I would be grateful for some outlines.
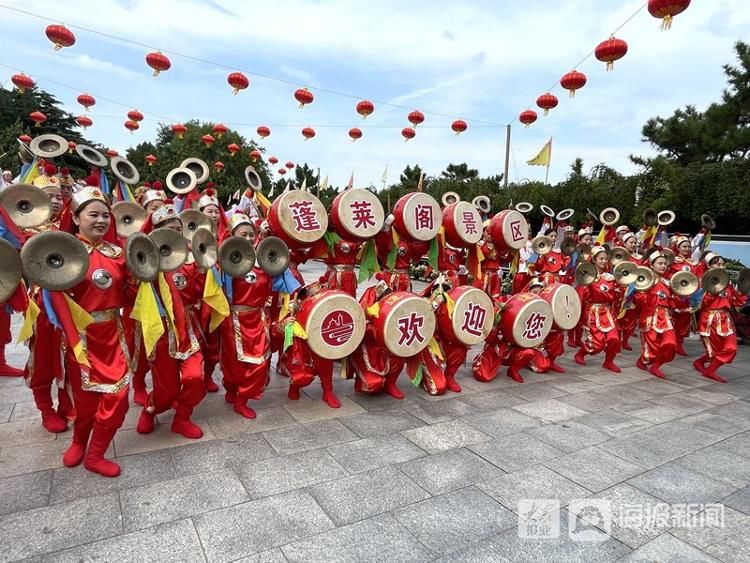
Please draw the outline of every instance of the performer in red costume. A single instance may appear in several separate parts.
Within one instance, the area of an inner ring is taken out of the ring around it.
[[[261,268],[255,267],[243,278],[232,278],[230,296],[230,316],[223,321],[220,327],[220,336],[221,348],[220,361],[226,393],[225,400],[232,404],[235,412],[247,418],[256,418],[255,410],[247,406],[248,400],[260,400],[269,381],[270,337],[270,324],[266,312],[267,301],[272,292],[272,280]],[[233,213],[229,226],[231,235],[238,236],[255,241],[255,231],[249,218],[241,213]]]
[[[481,277],[477,277],[474,281],[474,286],[485,291],[488,295],[494,299],[502,294],[502,263],[508,259],[506,255],[498,251],[490,235],[487,227],[485,227],[482,239],[478,244],[484,258],[480,265],[481,269]],[[513,284],[516,285],[516,279],[520,279],[523,275],[519,270],[515,275]]]
[[[31,298],[35,300],[40,311],[36,319],[32,336],[28,342],[29,354],[24,373],[26,383],[32,391],[36,407],[41,412],[42,424],[49,432],[57,433],[66,431],[68,427],[67,418],[72,415],[72,402],[65,387],[62,352],[62,335],[50,322],[43,304],[41,293],[37,288],[32,288]],[[55,176],[42,175],[36,178],[33,183],[42,189],[51,199],[51,217],[44,225],[27,231],[30,237],[36,233],[59,229],[59,217],[62,210],[63,200],[59,183]],[[57,389],[58,409],[54,411],[51,391],[54,385]]]
[[[553,249],[544,256],[539,256],[536,261],[530,265],[530,270],[536,276],[540,277],[546,283],[553,283],[559,280],[560,277],[567,267],[570,258],[563,255],[559,248],[555,248],[557,239],[557,231],[550,228],[545,231],[544,235],[552,239]]]
[[[319,377],[322,390],[322,400],[332,408],[340,408],[340,402],[333,390],[333,361],[322,358],[313,353],[305,340],[294,335],[290,347],[280,352],[277,371],[291,379],[288,394],[289,400],[299,400],[301,389],[311,384],[317,375]],[[280,333],[283,338],[287,325],[295,323],[295,317],[301,306],[302,301],[313,296],[324,288],[319,281],[300,288],[290,305],[290,315],[276,323],[276,331]]]
[[[350,358],[352,367],[355,373],[355,390],[370,393],[375,393],[382,391],[397,399],[404,399],[404,393],[397,387],[397,380],[405,364],[405,360],[390,353],[382,343],[378,341],[372,321],[371,307],[384,298],[392,291],[384,277],[391,279],[392,275],[382,272],[375,275],[380,278],[377,284],[366,289],[359,301],[364,310],[367,321],[367,327],[363,341]]]
[[[656,377],[665,378],[660,367],[674,359],[676,348],[676,338],[670,310],[674,307],[671,285],[662,277],[666,274],[668,267],[667,259],[661,250],[655,249],[647,256],[656,277],[656,282],[650,289],[636,292],[634,297],[636,305],[640,308],[640,329],[642,349],[640,357],[636,365],[641,369],[646,370]]]
[[[741,295],[731,283],[722,291],[717,294],[705,293],[698,314],[698,330],[705,349],[705,354],[696,360],[693,365],[703,376],[725,384],[727,380],[716,373],[722,365],[732,363],[737,353],[737,341],[736,330],[730,313],[733,308],[743,307],[747,301],[747,295]],[[723,258],[711,252],[707,252],[703,260],[708,269],[725,269],[725,263]]]
[[[583,345],[575,355],[575,361],[580,365],[585,365],[585,355],[605,352],[604,368],[616,373],[621,373],[621,369],[613,362],[620,350],[621,345],[616,317],[622,297],[622,290],[608,270],[609,264],[609,253],[606,247],[599,246],[592,249],[592,259],[597,271],[597,276],[593,283],[587,286],[579,286],[578,291],[584,308],[583,313]]]
[[[86,278],[67,292],[76,303],[93,317],[94,322],[88,325],[82,337],[89,366],[79,362],[71,345],[66,350],[66,366],[76,412],[71,445],[62,457],[64,465],[71,468],[83,462],[87,470],[112,478],[120,474],[120,465],[103,457],[117,430],[121,426],[128,408],[128,394],[130,377],[129,352],[126,345],[120,313],[122,308],[132,304],[134,296],[122,249],[111,241],[116,240],[113,217],[108,201],[96,184],[96,178],[89,178],[87,186],[74,194],[63,212],[60,229],[76,234],[90,252],[90,262]]]
[[[173,323],[163,316],[164,334],[158,340],[149,359],[154,389],[148,395],[137,425],[137,431],[142,434],[154,432],[155,416],[174,407],[175,413],[171,427],[171,431],[193,440],[202,437],[204,431],[190,419],[194,409],[207,394],[203,379],[203,361],[198,340],[199,327],[188,313],[187,304],[193,305],[200,297],[195,290],[195,262],[163,275],[166,286],[155,284],[162,303],[171,300],[173,312]],[[147,234],[157,228],[168,228],[182,233],[182,223],[172,204],[165,204],[151,213],[141,230]],[[164,290],[170,292],[165,300]]]
[[[672,313],[677,343],[676,354],[683,356],[687,356],[684,347],[683,342],[690,334],[691,326],[693,318],[693,313],[689,297],[683,297],[675,296],[675,308]],[[675,259],[670,269],[669,277],[681,271],[687,271],[697,275],[700,268],[700,263],[691,258],[693,251],[691,242],[688,236],[678,235],[675,239],[673,250],[675,254]]]
[[[534,358],[529,367],[536,373],[544,373],[551,371],[558,373],[566,373],[565,369],[556,363],[556,359],[564,354],[564,332],[558,329],[553,326],[540,348],[534,349],[535,353]],[[539,278],[533,278],[528,285],[523,291],[537,294],[546,286]]]
[[[633,351],[629,341],[638,323],[639,315],[639,311],[633,299],[625,295],[620,311],[618,322],[620,332],[622,349]],[[623,234],[622,245],[630,254],[630,261],[638,265],[644,265],[645,257],[637,253],[638,245],[638,238],[634,233],[628,232]]]
[[[382,230],[375,238],[380,263],[386,266],[378,278],[385,281],[388,287],[393,291],[411,291],[411,280],[409,276],[409,271],[412,261],[418,262],[421,257],[426,254],[429,248],[429,243],[412,241],[401,237],[395,243],[392,228],[394,219],[391,214],[386,220]],[[388,266],[391,261],[393,266]],[[388,257],[394,257],[390,261]]]
[[[330,289],[339,289],[356,298],[357,286],[357,277],[354,268],[357,263],[357,257],[361,244],[343,239],[330,227],[326,237],[317,243],[316,246],[323,261],[326,265],[327,270],[320,278],[320,282]]]

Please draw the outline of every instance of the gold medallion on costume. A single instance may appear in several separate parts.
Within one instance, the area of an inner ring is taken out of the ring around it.
[[[98,269],[93,272],[91,279],[95,286],[100,289],[107,289],[111,287],[113,282],[112,276],[107,270],[103,269]]]

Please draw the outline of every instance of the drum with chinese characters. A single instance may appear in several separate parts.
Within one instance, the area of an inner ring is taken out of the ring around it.
[[[313,353],[322,358],[332,360],[337,360],[348,356],[358,347],[364,336],[366,325],[364,312],[358,302],[345,292],[337,290],[324,290],[302,301],[300,310],[296,316],[296,320],[306,332],[308,346]]]
[[[553,315],[552,308],[548,302],[533,293],[520,293],[511,297],[505,304],[501,315],[500,326],[504,339],[519,347],[526,348],[532,348],[542,343],[548,335],[553,325]]]
[[[365,241],[375,236],[381,231],[384,221],[384,211],[381,203],[374,193],[366,189],[347,189],[337,195],[331,204],[330,215],[331,224],[338,235],[346,240],[357,241]]]
[[[500,212],[491,219],[488,231],[494,243],[499,251],[513,251],[521,249],[526,243],[528,239],[529,228],[528,223],[523,215],[519,211],[507,209]]]
[[[494,311],[492,299],[482,290],[469,286],[459,286],[447,292],[446,296],[451,300],[451,305],[447,302],[442,303],[436,312],[437,326],[442,336],[452,341],[468,346],[472,346],[483,342],[487,337],[492,329],[494,318]]]
[[[373,322],[377,341],[386,349],[395,356],[405,358],[414,356],[423,350],[429,343],[433,336],[436,325],[434,312],[431,305],[428,301],[409,292],[397,291],[390,294],[378,301]]]
[[[296,248],[309,246],[322,238],[327,231],[328,223],[328,216],[325,208],[319,199],[309,192],[301,190],[291,190],[283,193],[273,202],[268,214],[268,221],[272,234],[282,239],[289,247]]]
[[[393,226],[401,237],[418,242],[428,242],[434,239],[441,227],[442,217],[440,205],[432,196],[423,192],[415,192],[402,196],[397,202],[393,209],[394,221]]]
[[[543,288],[538,294],[542,298],[549,303],[552,309],[553,319],[553,328],[560,330],[570,330],[576,327],[580,319],[582,310],[580,298],[577,292],[572,286],[561,283],[553,283]]]
[[[442,210],[442,223],[445,233],[445,239],[448,244],[454,247],[461,248],[469,248],[481,241],[483,229],[481,216],[477,208],[471,203],[464,201],[459,201],[448,205]]]

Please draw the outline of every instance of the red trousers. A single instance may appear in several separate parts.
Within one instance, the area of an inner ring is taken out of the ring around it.
[[[708,358],[712,360],[715,359],[719,361],[723,364],[731,363],[735,358],[737,351],[737,338],[735,333],[725,336],[718,335],[715,330],[711,330],[709,336],[702,336],[701,338]]]
[[[563,331],[556,329],[552,329],[545,340],[544,347],[548,357],[554,359],[563,355],[564,353],[564,335]]]
[[[621,345],[620,333],[616,327],[607,332],[603,332],[595,327],[584,327],[583,338],[583,343],[587,354],[597,354],[604,351],[607,355],[620,353]]]
[[[25,369],[25,377],[27,385],[33,390],[40,389],[49,389],[56,380],[61,387],[63,383],[62,352],[62,341],[61,334],[49,321],[46,315],[42,311],[37,318],[34,328],[34,332],[29,341],[29,357]]]
[[[153,389],[149,395],[146,403],[148,412],[155,414],[159,414],[174,407],[179,414],[189,417],[194,409],[206,395],[206,389],[203,377],[203,359],[200,351],[195,353],[183,360],[179,360],[170,356],[168,346],[168,336],[164,335],[157,343],[155,349],[154,360],[150,362],[153,382]]]
[[[359,348],[350,356],[351,365],[360,383],[362,391],[373,393],[383,390],[387,378],[395,379],[404,368],[405,360],[395,356],[386,351],[382,345],[368,341],[367,335]]]
[[[491,381],[498,375],[500,367],[504,365],[513,367],[519,369],[531,364],[537,351],[533,349],[528,349],[511,346],[506,342],[499,342],[495,337],[491,340],[486,341],[483,351],[475,358],[472,368],[473,374],[478,381],[487,382]]]
[[[128,397],[129,385],[126,385],[116,393],[104,393],[83,390],[80,367],[70,352],[66,354],[67,373],[73,396],[73,400],[76,411],[74,427],[87,433],[94,426],[113,432],[120,428],[123,422],[129,406]]]
[[[413,381],[420,366],[422,368],[421,387],[430,395],[437,396],[445,393],[447,384],[446,377],[446,362],[433,354],[428,346],[420,352],[416,357],[406,359],[406,365],[409,376]]]
[[[672,312],[672,318],[676,337],[679,343],[681,342],[690,335],[692,319],[692,313],[688,311],[686,312]]]
[[[4,357],[4,347],[11,342],[12,338],[10,327],[11,321],[11,314],[7,310],[5,304],[0,304],[0,347],[3,348],[3,359]]]
[[[446,364],[444,372],[446,380],[447,379],[455,378],[455,374],[459,370],[466,360],[468,349],[465,345],[448,340],[442,339],[440,340],[445,356]]]
[[[641,360],[646,364],[662,364],[667,363],[673,360],[676,354],[677,340],[674,330],[668,330],[662,333],[657,332],[654,330],[641,330],[641,343],[642,347],[641,356]]]
[[[634,307],[630,309],[627,309],[622,317],[618,319],[618,325],[620,329],[623,341],[627,341],[634,332],[639,320],[640,313],[638,307]]]

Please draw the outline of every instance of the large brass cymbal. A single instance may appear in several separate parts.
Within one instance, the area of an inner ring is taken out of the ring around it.
[[[251,241],[245,238],[237,236],[232,236],[223,241],[219,249],[218,261],[223,272],[231,277],[238,278],[242,278],[252,270],[255,265],[256,259],[256,252]]]
[[[158,274],[160,261],[159,256],[159,251],[155,243],[146,233],[136,232],[131,235],[126,242],[125,253],[126,263],[130,271],[137,280],[144,282],[150,282],[155,280]]]
[[[46,231],[33,236],[23,246],[20,254],[24,275],[32,283],[44,289],[59,291],[63,291],[75,286],[86,277],[89,266],[90,257],[84,244],[74,236],[68,233],[60,231]]]
[[[701,279],[701,285],[705,292],[711,294],[718,294],[724,291],[730,283],[730,278],[728,272],[722,268],[712,268],[705,272]]]
[[[256,251],[258,266],[271,276],[281,275],[289,265],[289,249],[285,242],[279,238],[274,236],[267,236],[258,245]]]
[[[670,281],[670,283],[673,293],[682,297],[690,297],[699,287],[699,279],[695,274],[689,271],[682,271],[673,275]],[[726,279],[727,286],[729,282],[729,278],[727,274]]]
[[[195,261],[200,269],[207,270],[214,266],[217,262],[218,256],[218,248],[216,238],[210,230],[204,228],[196,231],[192,239],[192,251]]]
[[[0,204],[5,208],[14,224],[23,229],[33,228],[41,225],[49,220],[52,211],[50,198],[43,190],[28,184],[16,184],[8,187],[0,193]]]
[[[0,306],[13,294],[21,280],[22,276],[22,265],[20,255],[18,250],[5,240],[0,238],[0,264],[2,264],[2,268],[0,268]]]
[[[743,295],[746,295],[750,289],[750,269],[745,268],[739,272],[737,287],[738,291]]]
[[[583,262],[578,265],[576,269],[575,278],[576,284],[584,287],[592,284],[596,279],[597,275],[597,271],[595,266],[589,262]]]
[[[206,162],[199,158],[191,157],[182,161],[179,168],[189,168],[195,175],[197,184],[201,184],[207,181],[209,174],[209,168]]]
[[[36,157],[49,159],[63,155],[68,149],[68,142],[61,136],[53,134],[44,134],[33,139],[29,145],[30,150]]]
[[[194,172],[190,168],[184,167],[172,169],[166,177],[166,183],[169,190],[176,194],[186,194],[195,189],[198,183]]]
[[[196,209],[185,209],[178,215],[183,225],[183,237],[189,242],[191,242],[194,234],[200,229],[204,229],[211,230],[213,224],[209,216]]]
[[[561,243],[560,248],[561,253],[565,256],[570,256],[576,251],[577,245],[576,240],[572,237],[568,236],[563,239]]]
[[[534,252],[540,256],[543,256],[549,253],[552,249],[554,244],[551,238],[547,236],[543,235],[539,235],[533,239],[532,244],[532,248]]]
[[[625,286],[627,286],[636,281],[637,277],[636,271],[638,267],[635,263],[627,261],[622,261],[614,267],[613,274],[618,284]]]
[[[169,228],[159,228],[151,232],[150,237],[156,245],[159,255],[159,270],[163,272],[169,272],[175,270],[184,264],[188,257],[188,245],[181,233]]]
[[[140,179],[140,175],[136,167],[129,161],[123,157],[119,156],[115,156],[110,162],[113,174],[124,183],[130,185],[134,185],[138,183]]]
[[[636,269],[636,280],[634,281],[635,289],[638,291],[646,291],[652,288],[656,282],[656,275],[649,267],[641,266]]]
[[[99,168],[105,168],[108,163],[107,158],[97,150],[90,146],[78,143],[75,148],[76,153],[85,161],[92,166]]]
[[[143,224],[146,220],[148,215],[144,208],[133,202],[117,202],[112,206],[112,210],[116,223],[117,234],[124,239],[139,231]]]
[[[631,256],[629,251],[622,247],[616,247],[612,249],[610,259],[610,263],[614,266],[616,266],[622,262],[630,261]]]

